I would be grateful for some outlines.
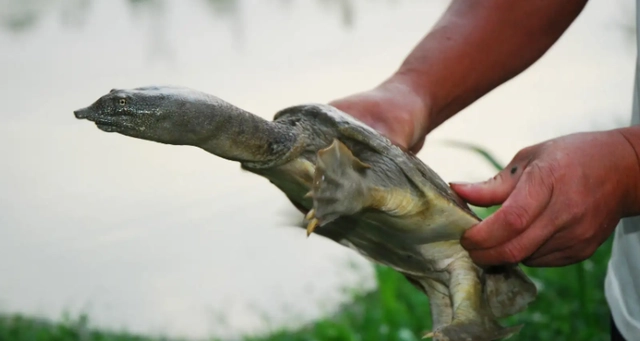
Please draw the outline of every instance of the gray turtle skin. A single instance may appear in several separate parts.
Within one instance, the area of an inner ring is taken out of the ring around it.
[[[103,131],[166,144],[195,146],[225,159],[240,162],[242,168],[265,178],[280,189],[296,207],[307,214],[307,233],[316,233],[354,250],[371,261],[390,267],[401,273],[416,287],[429,297],[432,314],[432,331],[424,335],[438,341],[485,341],[502,339],[517,333],[522,326],[502,327],[497,320],[521,312],[537,295],[536,287],[516,265],[486,268],[476,265],[459,243],[461,235],[480,220],[437,174],[413,155],[402,150],[371,128],[352,117],[328,105],[314,104],[294,106],[277,112],[272,123],[236,107],[214,96],[186,88],[159,86],[122,90],[112,90],[88,107],[73,112],[77,118],[93,121]]]

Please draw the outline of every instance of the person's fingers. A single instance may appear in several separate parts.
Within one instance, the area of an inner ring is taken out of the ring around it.
[[[531,255],[543,244],[553,236],[553,230],[547,227],[547,223],[548,219],[542,219],[541,221],[514,238],[509,240],[505,243],[494,247],[483,249],[475,249],[468,251],[473,261],[481,265],[490,265],[517,264]]]
[[[421,150],[424,145],[426,138],[426,136],[424,136],[411,146],[410,151],[415,154],[416,154]]]
[[[579,262],[592,256],[597,249],[598,248],[590,244],[572,244],[563,248],[560,248],[555,251],[540,253],[540,256],[536,256],[539,252],[535,252],[531,257],[523,260],[523,264],[530,267],[555,267],[571,265]]]
[[[461,197],[466,201],[473,205],[480,206],[489,206],[499,204],[505,201],[516,186],[522,172],[517,172],[517,166],[514,166],[515,171],[505,169],[492,178],[483,182],[475,183],[458,183],[454,182],[450,183],[451,188]]]
[[[553,182],[545,178],[545,172],[538,166],[534,165],[525,170],[521,178],[502,206],[493,214],[483,221],[467,230],[461,240],[462,245],[466,250],[488,249],[504,244],[527,230],[544,211],[551,200],[553,192]]]
[[[473,205],[486,207],[503,203],[508,197],[513,190],[532,160],[536,152],[536,146],[532,146],[519,151],[507,166],[492,178],[483,182],[475,183],[458,183],[454,182],[450,183],[451,188],[466,201]]]
[[[613,220],[608,223],[593,225],[599,219],[592,217],[585,217],[580,221],[570,220],[566,222],[563,228],[557,229],[553,239],[549,240],[524,261],[525,264],[531,266],[560,266],[572,264],[583,260],[590,257],[604,241],[609,234],[602,231],[607,231],[607,226],[616,226],[619,220]]]
[[[554,234],[554,238],[542,245],[532,254],[524,261],[529,262],[534,261],[530,264],[537,264],[536,260],[544,258],[549,255],[568,249],[572,248],[574,245],[579,243],[580,241],[572,235],[566,225],[556,229],[556,233]]]

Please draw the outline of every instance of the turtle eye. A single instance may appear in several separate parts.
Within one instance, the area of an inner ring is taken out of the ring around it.
[[[120,101],[118,102],[120,106],[125,106],[126,104],[126,99],[122,98],[118,100]]]

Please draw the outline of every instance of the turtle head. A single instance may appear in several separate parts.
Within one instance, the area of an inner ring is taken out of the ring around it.
[[[256,166],[267,166],[278,162],[294,145],[297,135],[286,127],[265,120],[230,104],[214,96],[183,87],[153,86],[130,89],[114,89],[101,97],[88,107],[74,111],[75,117],[79,119],[86,119],[95,123],[101,131],[118,133],[128,136],[168,144],[197,146],[219,156],[232,160],[250,163]]]
[[[204,105],[211,106],[210,99],[204,94],[184,88],[174,87],[143,87],[134,89],[114,89],[101,97],[88,107],[74,111],[76,118],[88,120],[94,122],[99,129],[106,132],[116,132],[127,136],[171,144],[197,144],[199,139],[203,138],[203,132],[199,126],[203,117],[199,115],[192,115],[196,111],[201,110]]]

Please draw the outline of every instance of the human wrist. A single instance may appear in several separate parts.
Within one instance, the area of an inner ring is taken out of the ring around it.
[[[640,126],[632,126],[613,130],[621,139],[621,147],[625,151],[625,155],[622,161],[621,177],[623,186],[623,205],[622,217],[636,216],[640,214]]]
[[[382,83],[379,88],[392,93],[401,93],[406,100],[411,101],[414,109],[408,112],[411,116],[407,120],[414,122],[414,135],[412,139],[414,141],[421,139],[432,130],[430,122],[431,122],[432,110],[433,106],[429,89],[424,86],[415,75],[408,74],[398,71]]]
[[[372,89],[341,98],[330,102],[332,106],[356,118],[391,140],[391,142],[407,150],[416,152],[420,149],[426,133],[425,129],[429,110],[429,103],[414,90],[405,80],[394,77],[390,77]]]

